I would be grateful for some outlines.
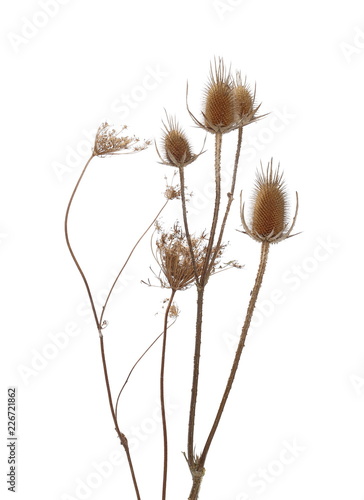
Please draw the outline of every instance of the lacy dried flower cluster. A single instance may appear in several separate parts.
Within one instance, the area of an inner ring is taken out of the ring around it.
[[[156,242],[156,252],[155,257],[163,275],[158,277],[162,287],[169,288],[173,290],[185,290],[195,282],[195,268],[198,276],[200,276],[204,267],[207,248],[207,242],[206,233],[204,232],[199,236],[192,236],[191,239],[193,254],[192,258],[189,246],[186,237],[179,224],[175,223],[173,227],[169,232],[163,231],[160,225],[156,225],[159,236]],[[212,272],[215,272],[222,255],[223,248],[219,248]]]
[[[142,151],[148,147],[152,142],[149,140],[141,140],[135,136],[131,136],[121,135],[123,131],[128,127],[124,125],[118,133],[115,128],[110,128],[109,123],[105,122],[99,127],[96,136],[93,151],[94,156],[99,156],[101,157],[111,155],[120,154],[124,152],[131,153]]]

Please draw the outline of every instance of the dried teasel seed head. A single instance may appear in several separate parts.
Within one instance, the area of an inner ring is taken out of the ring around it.
[[[253,202],[250,229],[246,224],[244,216],[244,205],[241,211],[241,217],[245,232],[258,241],[267,241],[271,243],[278,242],[289,237],[296,220],[298,208],[298,196],[296,211],[293,221],[289,229],[287,229],[288,209],[288,205],[287,194],[283,179],[283,174],[279,172],[279,166],[274,172],[273,167],[273,160],[271,160],[266,170],[261,169],[257,174],[255,189],[253,196]]]
[[[243,82],[240,72],[237,72],[234,84],[234,93],[236,101],[236,105],[237,119],[242,126],[246,125],[261,118],[263,116],[256,116],[256,113],[260,107],[260,105],[256,106],[255,103],[255,92],[256,91],[252,92],[249,86],[246,82],[246,78]]]
[[[240,72],[237,72],[235,85],[234,87],[234,91],[236,102],[236,108],[239,119],[245,116],[248,116],[254,113],[254,95],[251,91],[249,87],[246,83],[246,79],[243,84]]]
[[[209,131],[214,133],[218,132],[225,133],[236,128],[236,102],[232,78],[230,72],[226,70],[223,59],[219,58],[210,69],[210,78],[205,91],[203,111],[203,115],[205,120],[205,128]]]
[[[191,152],[190,145],[184,133],[179,128],[175,128],[166,132],[164,139],[164,148],[166,160],[176,165],[183,165],[190,162],[193,156]]]
[[[174,118],[167,116],[167,124],[163,123],[164,127],[162,141],[162,147],[163,157],[158,153],[163,163],[175,167],[183,167],[191,163],[196,159],[198,155],[193,154],[191,148],[190,144],[185,133]]]
[[[251,226],[253,232],[265,237],[271,236],[275,237],[283,231],[286,226],[287,216],[287,196],[282,178],[283,174],[279,174],[279,167],[274,173],[271,162],[265,174],[262,170],[257,176],[255,190],[253,197],[253,208]]]
[[[253,111],[253,97],[249,89],[245,86],[238,86],[234,88],[234,92],[236,100],[236,109],[239,119],[243,117],[252,113]]]

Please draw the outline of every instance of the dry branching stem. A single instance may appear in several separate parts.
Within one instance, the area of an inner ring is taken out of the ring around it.
[[[119,154],[124,152],[133,153],[141,151],[150,145],[150,141],[140,142],[137,137],[120,136],[114,129],[110,129],[107,123],[103,123],[99,128],[97,132],[91,156],[87,161],[74,188],[68,203],[66,211],[64,227],[67,246],[74,262],[84,282],[99,335],[101,356],[109,404],[115,428],[121,443],[125,450],[129,467],[131,474],[135,492],[137,499],[141,499],[128,444],[125,434],[121,432],[117,421],[117,417],[112,398],[105,354],[104,341],[102,330],[106,326],[103,320],[105,309],[116,283],[125,267],[139,243],[158,217],[168,202],[168,199],[151,223],[138,240],[132,249],[126,261],[117,276],[109,292],[101,314],[99,319],[96,309],[92,293],[87,279],[76,257],[70,242],[68,226],[69,215],[73,200],[86,171],[92,159],[96,156],[105,156]],[[124,126],[122,130],[127,129]]]

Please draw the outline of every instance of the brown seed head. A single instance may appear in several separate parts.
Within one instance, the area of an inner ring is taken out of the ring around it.
[[[167,124],[162,123],[164,126],[162,142],[163,154],[162,162],[174,167],[181,167],[187,165],[196,159],[196,155],[192,154],[190,145],[185,133],[174,118],[170,118],[167,114]]]
[[[257,176],[255,190],[253,197],[253,208],[251,226],[252,233],[264,238],[275,238],[283,232],[287,224],[287,196],[283,180],[283,174],[279,173],[279,167],[274,173],[271,161],[267,168],[266,173],[262,170]]]
[[[236,100],[237,112],[239,119],[240,119],[244,116],[250,115],[253,111],[253,97],[251,93],[247,87],[243,86],[234,87],[234,91]]]
[[[249,86],[246,82],[246,78],[243,82],[240,72],[236,72],[236,77],[234,83],[234,92],[236,101],[237,119],[242,126],[246,125],[262,117],[263,116],[256,116],[256,113],[261,105],[255,106],[255,92],[256,91],[252,92]]]
[[[235,128],[236,124],[236,102],[232,78],[230,72],[225,69],[223,59],[219,58],[217,63],[215,59],[214,67],[210,67],[210,79],[205,90],[203,113],[205,121],[205,128],[209,131],[214,133],[219,132],[225,133]]]

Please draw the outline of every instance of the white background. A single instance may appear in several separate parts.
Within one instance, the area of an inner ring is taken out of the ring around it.
[[[272,248],[266,277],[231,397],[207,461],[201,500],[364,499],[364,334],[362,324],[363,165],[364,11],[360,0],[292,2],[288,0],[152,1],[21,0],[1,4],[2,33],[0,235],[1,297],[1,496],[6,489],[6,387],[16,385],[18,389],[18,494],[20,500],[135,499],[128,471],[114,431],[106,397],[97,334],[88,312],[86,291],[67,250],[63,232],[64,213],[70,195],[90,151],[90,137],[102,121],[128,125],[131,133],[159,141],[163,108],[177,115],[198,153],[205,134],[192,126],[184,105],[187,79],[191,109],[198,115],[211,59],[219,55],[257,86],[257,97],[267,118],[246,128],[238,188],[248,202],[259,160],[266,164],[272,156],[283,167],[291,201],[298,190],[301,204],[296,228],[303,233]],[[93,160],[73,205],[70,218],[70,236],[98,303],[141,231],[149,224],[163,202],[164,175],[172,176],[172,169],[159,164],[153,147],[137,155]],[[236,198],[227,230],[229,258],[237,258],[245,267],[240,271],[228,271],[213,278],[207,292],[196,450],[201,449],[227,378],[236,340],[254,281],[260,246],[234,230],[241,228]],[[135,254],[106,314],[105,342],[114,397],[136,358],[162,329],[163,301],[169,291],[143,286],[139,280],[153,279],[148,236]],[[133,454],[143,499],[160,499],[162,454],[161,425],[157,421],[160,343],[131,377],[120,410],[120,427],[135,441]],[[186,429],[192,365],[195,290],[177,295],[181,316],[169,335],[166,373],[171,459],[167,498],[187,499],[191,479],[181,451],[186,450]],[[188,188],[195,193],[190,205],[191,225],[201,231],[211,220],[213,137],[207,137],[207,153],[186,170]],[[223,169],[228,173],[234,153],[234,136],[224,142]],[[166,227],[180,216],[179,202],[172,202],[163,214]],[[295,453],[282,451],[289,445],[296,447]]]

